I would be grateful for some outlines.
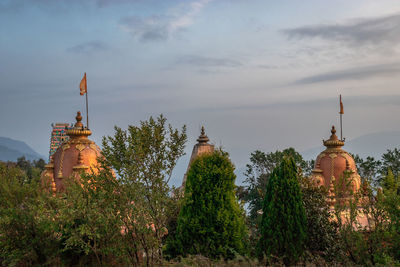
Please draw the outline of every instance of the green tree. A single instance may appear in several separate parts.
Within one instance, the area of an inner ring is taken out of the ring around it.
[[[337,233],[338,229],[337,223],[332,219],[333,217],[330,212],[330,208],[327,199],[327,188],[315,186],[314,182],[310,179],[306,177],[300,177],[300,184],[303,202],[307,220],[307,240],[305,244],[305,247],[308,253],[309,258],[317,260],[320,257],[327,261],[334,261],[338,259],[342,256],[341,249],[339,242],[339,237]]]
[[[358,172],[361,177],[363,182],[367,181],[368,182],[375,182],[379,179],[378,175],[382,164],[379,160],[375,160],[375,158],[373,157],[368,156],[368,157],[364,159],[362,158],[358,155],[352,155],[355,161]]]
[[[391,252],[394,258],[398,261],[400,261],[400,204],[400,184],[398,176],[395,176],[391,169],[388,169],[388,173],[382,181],[383,193],[383,204],[389,218],[388,226],[391,237],[391,242],[388,242]]]
[[[197,158],[192,164],[188,172],[183,205],[178,218],[178,223],[175,238],[169,238],[167,245],[167,252],[173,257],[180,255],[193,255],[200,254],[214,259],[222,257],[226,259],[232,258],[237,254],[245,254],[246,250],[246,232],[244,218],[244,211],[239,204],[235,194],[235,180],[234,167],[229,158],[227,153],[221,151],[217,151],[212,154],[203,155]]]
[[[137,251],[135,251],[136,244],[131,242],[126,242],[126,236],[122,234],[123,230],[123,218],[126,216],[125,211],[126,202],[121,198],[121,186],[118,180],[110,173],[103,170],[99,175],[82,175],[79,181],[72,179],[66,181],[68,190],[59,196],[60,205],[58,209],[56,222],[59,226],[60,232],[60,239],[63,245],[60,255],[61,259],[66,265],[73,266],[98,266],[121,265],[128,263],[132,265],[138,264]]]
[[[19,168],[11,164],[0,163],[0,266],[17,266],[46,265],[57,264],[56,260],[61,245],[59,241],[57,228],[54,219],[56,218],[57,200],[47,193],[42,191],[38,181],[40,177],[32,177],[35,179],[27,180],[26,173]]]
[[[282,151],[271,152],[269,153],[262,152],[258,150],[252,153],[250,159],[250,164],[247,164],[247,168],[245,174],[246,178],[245,183],[247,185],[239,187],[238,193],[240,199],[248,203],[249,216],[248,218],[251,242],[255,245],[259,238],[259,227],[261,220],[263,203],[265,196],[267,184],[272,172],[282,161],[284,157],[292,157],[299,169],[310,172],[312,163],[304,160],[301,155],[293,148],[289,148]]]
[[[266,256],[270,259],[274,257],[282,259],[285,264],[290,265],[296,263],[301,255],[303,254],[307,237],[307,224],[298,177],[298,168],[295,162],[292,158],[284,158],[282,162],[272,173],[267,185],[266,193],[263,205],[263,211],[261,223],[261,236],[258,245],[259,257]]]
[[[387,152],[382,155],[380,170],[379,170],[381,175],[379,179],[379,181],[380,181],[385,178],[389,168],[393,173],[395,177],[396,177],[400,175],[400,149],[396,148],[393,149],[388,149]]]
[[[103,137],[102,165],[113,169],[119,182],[119,187],[116,192],[121,200],[119,202],[125,238],[138,251],[142,251],[146,254],[145,261],[148,266],[160,262],[162,258],[163,237],[167,234],[167,225],[169,221],[169,212],[176,203],[171,196],[171,189],[168,184],[177,161],[184,153],[184,147],[186,140],[186,129],[184,125],[181,131],[173,129],[171,125],[166,126],[166,118],[161,115],[156,119],[151,118],[147,121],[142,121],[139,126],[129,126],[126,131],[116,127],[114,136]]]

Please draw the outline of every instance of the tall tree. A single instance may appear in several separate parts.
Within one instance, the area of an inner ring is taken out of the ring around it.
[[[379,177],[378,177],[381,166],[381,162],[373,157],[368,156],[368,157],[364,159],[362,158],[358,155],[352,155],[355,161],[358,172],[361,177],[363,181],[373,182],[377,181]]]
[[[310,162],[305,161],[299,153],[293,148],[284,149],[286,150],[267,153],[258,150],[252,153],[250,159],[250,164],[247,164],[247,168],[245,173],[246,179],[245,181],[246,185],[240,189],[240,198],[249,204],[249,218],[252,235],[257,239],[257,227],[260,223],[261,219],[261,212],[267,184],[272,172],[282,161],[284,157],[292,157],[298,168],[302,170],[306,170],[310,169]]]
[[[175,238],[168,241],[167,248],[168,253],[172,256],[183,255],[194,255],[199,254],[213,258],[233,258],[236,253],[240,254],[244,254],[246,250],[246,233],[244,219],[244,210],[241,208],[235,195],[235,180],[234,167],[228,157],[228,154],[221,151],[217,151],[212,154],[208,154],[198,157],[192,164],[188,172],[183,205],[179,215],[177,229]]]
[[[306,177],[299,177],[300,184],[303,202],[307,220],[307,235],[306,248],[310,258],[315,258],[322,257],[327,261],[331,261],[335,260],[341,256],[341,248],[339,245],[339,237],[337,233],[338,229],[337,224],[332,218],[329,205],[327,199],[327,189],[324,187],[317,187],[312,180]]]
[[[110,136],[103,139],[103,148],[102,153],[104,157],[101,162],[103,166],[108,166],[114,170],[120,185],[118,193],[124,204],[120,208],[124,215],[123,220],[125,236],[131,238],[132,242],[145,252],[147,265],[159,263],[162,258],[162,241],[167,232],[168,214],[169,207],[175,203],[171,198],[171,189],[168,184],[177,161],[184,153],[184,147],[186,140],[186,129],[184,125],[181,131],[173,129],[171,125],[166,126],[166,118],[161,115],[156,119],[151,118],[147,121],[142,121],[139,126],[129,126],[126,131],[116,127],[114,136]]]
[[[389,167],[388,173],[382,181],[384,205],[386,211],[389,217],[389,222],[388,226],[392,237],[392,241],[389,245],[395,259],[400,261],[400,204],[400,181],[399,176],[395,175]]]
[[[295,263],[303,253],[307,236],[306,224],[307,224],[305,211],[303,205],[302,195],[298,179],[298,169],[295,162],[292,158],[284,158],[282,162],[272,173],[267,185],[266,193],[263,205],[263,211],[261,223],[261,236],[258,245],[259,257],[264,255],[271,259],[273,257],[281,258],[286,265],[290,265]]]
[[[387,152],[382,155],[380,170],[381,177],[380,177],[379,181],[380,181],[385,178],[389,168],[390,168],[393,173],[396,177],[400,175],[400,149],[396,148],[392,149],[388,149]]]

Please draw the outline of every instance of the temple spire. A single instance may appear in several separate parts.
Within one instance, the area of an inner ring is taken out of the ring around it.
[[[343,146],[344,145],[344,141],[343,140],[339,140],[336,134],[336,130],[334,126],[332,126],[331,131],[331,135],[329,139],[327,140],[323,140],[324,147],[325,146],[329,148],[339,148]]]
[[[201,132],[201,133],[198,139],[197,138],[198,143],[204,144],[208,142],[209,140],[208,136],[205,133],[204,125],[203,127],[202,125]]]

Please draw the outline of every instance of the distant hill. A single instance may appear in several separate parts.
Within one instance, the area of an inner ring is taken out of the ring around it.
[[[15,161],[20,157],[25,156],[26,159],[31,160],[37,160],[41,158],[46,159],[46,158],[35,151],[24,142],[5,137],[0,137],[0,161]]]
[[[357,154],[363,158],[368,156],[372,156],[376,159],[380,159],[382,154],[383,154],[389,149],[400,148],[400,131],[395,131],[393,132],[385,132],[373,133],[361,136],[351,140],[346,140],[345,145],[343,149],[353,154]],[[313,148],[309,149],[302,152],[301,153],[304,159],[308,160],[316,158],[319,153],[326,148],[323,146]]]

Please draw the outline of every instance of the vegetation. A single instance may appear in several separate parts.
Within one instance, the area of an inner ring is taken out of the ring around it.
[[[82,175],[80,182],[70,180],[66,192],[58,193],[56,197],[41,188],[40,174],[44,167],[44,161],[31,162],[21,157],[16,163],[0,163],[0,266],[222,266],[264,266],[268,264],[285,265],[350,266],[400,266],[400,149],[389,150],[379,159],[354,157],[363,182],[362,190],[353,193],[352,201],[345,202],[336,201],[334,207],[327,205],[332,199],[327,189],[315,187],[308,178],[312,163],[304,161],[300,154],[291,148],[271,153],[256,151],[252,153],[246,173],[247,179],[244,187],[235,187],[234,167],[227,154],[221,151],[196,159],[189,170],[184,199],[176,189],[170,187],[168,183],[178,158],[182,156],[186,138],[185,127],[179,130],[167,125],[164,116],[139,123],[124,130],[116,127],[114,135],[103,138],[103,156],[99,159],[104,167],[95,175]],[[362,216],[369,219],[366,227],[354,223],[355,216]],[[340,214],[344,211],[349,215],[344,221]],[[247,215],[243,211],[242,204],[247,204]],[[265,257],[256,260],[257,251]]]
[[[274,169],[268,182],[263,205],[263,211],[260,229],[261,236],[258,244],[259,258],[265,255],[269,258],[273,257],[282,259],[286,266],[295,264],[303,253],[307,236],[306,225],[306,215],[303,205],[302,196],[299,183],[296,164],[292,158],[284,158],[279,166]]]
[[[304,169],[308,173],[310,173],[312,168],[310,162],[306,162],[299,153],[292,148],[289,148],[282,151],[278,151],[269,153],[265,153],[258,150],[252,153],[250,157],[250,164],[247,164],[245,174],[246,178],[245,182],[246,186],[239,187],[239,198],[245,202],[248,203],[250,231],[252,232],[252,239],[254,245],[259,237],[257,227],[261,221],[261,212],[263,205],[263,201],[265,197],[268,181],[273,171],[282,161],[284,157],[292,157],[301,173]]]
[[[167,245],[167,250],[172,257],[200,254],[215,259],[219,258],[232,259],[238,254],[244,255],[246,251],[246,234],[244,218],[244,210],[240,207],[235,195],[235,180],[234,167],[228,157],[227,153],[221,151],[217,151],[212,154],[208,154],[198,157],[192,164],[188,172],[183,203],[178,219],[177,231],[175,237],[170,239]]]

